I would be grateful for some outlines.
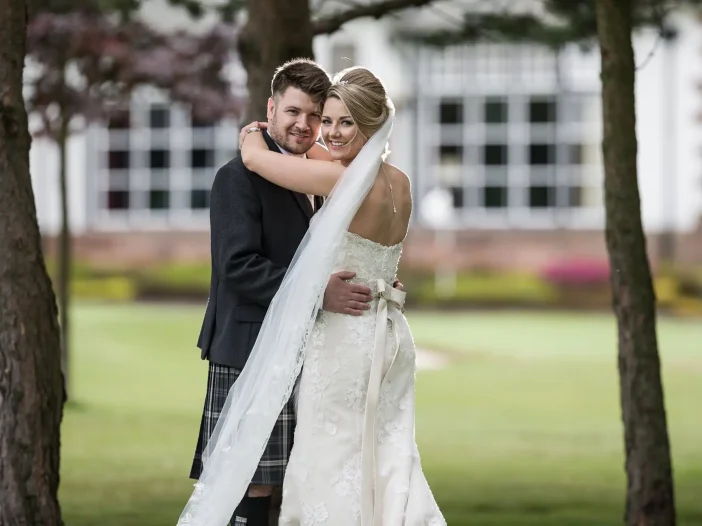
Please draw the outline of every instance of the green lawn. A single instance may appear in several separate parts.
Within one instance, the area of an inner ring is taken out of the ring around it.
[[[447,370],[419,373],[417,389],[417,438],[428,478],[450,526],[597,526],[621,524],[624,481],[616,370],[615,328],[610,316],[509,313],[469,313],[444,315],[410,314],[410,319],[418,345],[444,350],[453,358]],[[80,305],[74,317],[73,402],[66,410],[63,429],[61,500],[67,526],[173,526],[192,488],[187,476],[197,433],[207,371],[194,346],[204,307],[128,305],[116,306]],[[667,403],[674,457],[679,525],[702,525],[702,323],[698,321],[662,320],[659,325]]]

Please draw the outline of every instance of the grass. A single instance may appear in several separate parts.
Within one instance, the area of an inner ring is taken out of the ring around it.
[[[418,345],[445,350],[454,359],[446,370],[419,372],[417,389],[417,437],[427,477],[450,526],[597,526],[621,524],[625,484],[616,369],[615,327],[609,316],[518,313],[470,313],[462,314],[409,314]],[[194,346],[203,307],[130,305],[104,306],[83,304],[75,309],[75,346],[72,367],[72,402],[66,410],[63,429],[61,501],[67,526],[173,526],[192,488],[187,476],[198,427],[207,371]],[[698,404],[702,397],[702,322],[662,320],[659,326],[666,398],[674,459],[680,526],[702,525],[702,420]]]

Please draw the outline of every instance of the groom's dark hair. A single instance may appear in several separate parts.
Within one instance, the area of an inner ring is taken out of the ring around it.
[[[315,62],[309,59],[299,58],[287,62],[276,69],[271,84],[271,96],[274,97],[285,92],[290,86],[298,89],[309,95],[314,102],[323,102],[327,92],[331,86],[331,80],[328,74]]]

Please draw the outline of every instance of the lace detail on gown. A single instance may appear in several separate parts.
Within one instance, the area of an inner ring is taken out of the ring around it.
[[[352,233],[347,233],[335,264],[335,271],[346,270],[356,272],[353,281],[369,286],[374,296],[370,309],[359,317],[323,312],[318,316],[311,335],[301,376],[297,424],[293,449],[285,478],[280,524],[303,526],[321,524],[340,526],[439,526],[445,523],[422,472],[414,437],[414,395],[415,349],[410,330],[394,299],[403,293],[391,290],[404,245],[384,246]],[[381,375],[378,385],[370,385],[374,359]],[[375,341],[378,334],[385,336],[379,348]],[[376,406],[369,399],[375,389]],[[373,438],[364,444],[364,432]]]

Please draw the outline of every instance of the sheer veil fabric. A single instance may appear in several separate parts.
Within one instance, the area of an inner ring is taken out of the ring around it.
[[[226,526],[249,485],[278,416],[291,395],[303,365],[308,339],[313,327],[333,265],[349,225],[374,183],[394,123],[394,108],[389,100],[390,116],[380,129],[373,135],[346,169],[323,206],[313,218],[281,285],[270,306],[247,364],[229,393],[221,415],[203,454],[204,470],[178,521],[178,526]]]

